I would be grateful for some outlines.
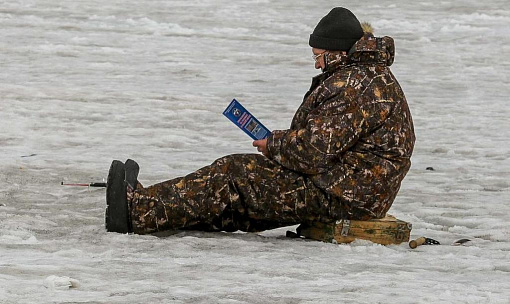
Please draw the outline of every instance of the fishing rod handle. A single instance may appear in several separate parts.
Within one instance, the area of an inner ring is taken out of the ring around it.
[[[107,187],[107,184],[103,182],[95,182],[97,183],[92,183],[88,185],[91,187]]]
[[[426,238],[425,237],[422,237],[418,238],[409,242],[409,247],[412,249],[418,248],[417,247],[422,245],[426,242]]]

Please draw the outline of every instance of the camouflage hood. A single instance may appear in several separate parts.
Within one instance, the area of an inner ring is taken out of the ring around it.
[[[395,50],[394,39],[388,36],[380,37],[375,37],[370,33],[365,33],[363,37],[355,43],[346,56],[338,53],[327,53],[325,56],[326,67],[323,72],[331,72],[342,66],[353,64],[379,64],[387,66],[391,66],[394,62]]]

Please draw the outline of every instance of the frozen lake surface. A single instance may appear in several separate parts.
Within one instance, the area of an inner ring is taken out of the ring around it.
[[[396,41],[396,60],[392,68],[406,93],[414,119],[417,138],[412,167],[390,212],[413,225],[412,237],[426,236],[442,241],[443,246],[423,246],[413,251],[405,245],[381,246],[366,242],[338,245],[285,238],[285,228],[257,234],[188,232],[163,238],[109,233],[104,232],[104,189],[61,187],[60,182],[92,182],[105,180],[111,160],[133,158],[141,165],[140,181],[147,185],[191,172],[226,154],[255,152],[250,139],[220,114],[233,97],[238,99],[270,129],[286,129],[315,73],[307,38],[316,24],[338,1],[224,1],[220,0],[144,1],[81,1],[13,0],[0,5],[0,303],[510,303],[510,143],[509,102],[510,38],[510,11],[506,0],[432,1],[368,1],[348,7],[363,21],[371,22],[377,35],[391,35]],[[466,246],[449,246],[460,238],[472,239]]]

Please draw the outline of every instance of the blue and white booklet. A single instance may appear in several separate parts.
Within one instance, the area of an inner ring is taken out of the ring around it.
[[[256,140],[264,139],[268,137],[271,132],[261,123],[247,110],[234,98],[232,101],[223,113],[224,115],[236,125],[253,139]]]

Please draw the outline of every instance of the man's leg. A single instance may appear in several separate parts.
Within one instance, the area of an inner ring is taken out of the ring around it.
[[[131,204],[131,215],[134,232],[141,234],[167,230],[195,227],[199,229],[233,231],[237,230],[250,231],[257,231],[306,222],[319,221],[328,217],[329,211],[329,201],[324,193],[314,186],[311,181],[295,172],[287,169],[259,154],[236,154],[217,159],[214,163],[184,177],[177,178],[129,193],[128,198]]]

